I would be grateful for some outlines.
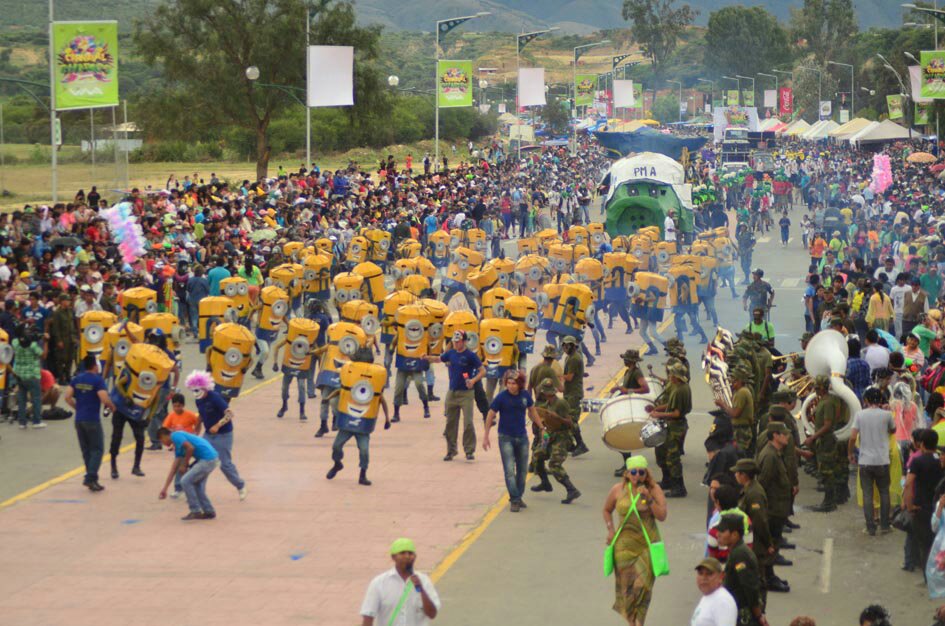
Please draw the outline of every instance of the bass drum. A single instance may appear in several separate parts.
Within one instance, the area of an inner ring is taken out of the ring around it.
[[[641,432],[645,425],[652,423],[649,414],[645,411],[646,407],[652,404],[652,400],[644,396],[634,395],[621,395],[610,400],[601,408],[600,415],[602,427],[602,441],[608,448],[622,452],[627,452],[646,448]]]

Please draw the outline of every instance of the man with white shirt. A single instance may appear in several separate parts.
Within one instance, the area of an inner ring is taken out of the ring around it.
[[[738,614],[736,603],[730,592],[723,585],[725,575],[721,564],[716,558],[705,558],[695,568],[697,575],[696,580],[698,588],[703,595],[698,604],[691,618],[691,626],[736,626]]]
[[[880,280],[880,274],[885,273],[890,280],[893,279],[896,273],[896,267],[894,258],[888,255],[884,260],[884,265],[876,269],[873,276],[874,280]]]
[[[671,208],[667,213],[667,215],[664,221],[664,240],[668,242],[675,242],[677,241],[675,224],[673,218],[674,212]]]
[[[895,338],[901,338],[903,330],[903,310],[905,299],[905,294],[911,291],[911,287],[906,284],[907,274],[901,272],[895,276],[895,283],[890,290],[889,296],[893,303],[895,327]]]
[[[429,577],[421,573],[415,573],[413,569],[416,558],[415,544],[411,539],[399,538],[391,544],[390,553],[394,567],[374,578],[369,585],[361,608],[362,626],[429,626],[430,622],[435,619],[441,606],[439,597]]]
[[[862,358],[866,361],[870,368],[871,373],[875,370],[889,367],[889,349],[879,344],[879,337],[878,332],[874,329],[870,329],[865,336],[865,346],[862,352]]]

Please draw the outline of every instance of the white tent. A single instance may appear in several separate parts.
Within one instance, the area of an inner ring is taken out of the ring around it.
[[[855,118],[847,122],[828,132],[828,136],[840,140],[848,139],[849,137],[858,132],[870,124],[870,121],[865,118]]]
[[[878,143],[908,139],[912,136],[910,130],[895,123],[889,120],[885,120],[866,127],[849,138],[850,144],[859,145],[865,143]]]
[[[768,118],[759,123],[759,131],[767,131],[771,129],[771,128],[780,124],[780,119],[773,117],[772,118]]]
[[[840,125],[832,120],[824,120],[819,122],[813,127],[800,136],[805,139],[816,140],[827,138],[828,132],[838,127]]]
[[[795,136],[800,134],[811,128],[810,127],[812,126],[802,119],[800,119],[791,124],[789,127],[784,130],[784,134],[791,136]]]

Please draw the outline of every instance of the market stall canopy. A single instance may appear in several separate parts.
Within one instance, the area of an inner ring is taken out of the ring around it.
[[[871,121],[865,118],[855,118],[839,126],[828,133],[828,136],[839,139],[847,138],[858,132],[867,126],[870,125]]]
[[[779,119],[771,117],[764,120],[759,123],[759,131],[771,131],[775,127],[781,123]]]
[[[867,127],[849,138],[850,144],[879,143],[896,141],[910,138],[911,134],[909,130],[889,120],[884,120]]]
[[[506,112],[498,116],[499,123],[504,124],[518,124],[519,120],[516,116],[510,113]]]
[[[813,127],[800,136],[805,139],[816,140],[827,138],[829,132],[840,125],[832,120],[825,120],[820,122],[819,122]]]
[[[811,125],[805,121],[801,119],[796,121],[786,128],[783,133],[790,136],[795,136],[800,134],[811,128]]]

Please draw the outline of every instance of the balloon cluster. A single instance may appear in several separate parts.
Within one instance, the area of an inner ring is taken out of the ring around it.
[[[122,202],[100,213],[106,219],[114,241],[117,243],[123,259],[127,263],[134,263],[146,251],[145,238],[136,218],[132,212],[132,204],[128,202]]]
[[[874,193],[883,194],[892,183],[890,156],[883,154],[876,154],[873,159],[873,168],[870,188]]]

